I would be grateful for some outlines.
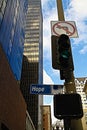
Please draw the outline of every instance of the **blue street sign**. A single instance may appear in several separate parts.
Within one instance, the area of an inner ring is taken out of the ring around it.
[[[30,93],[33,94],[37,94],[46,95],[50,95],[54,94],[61,93],[61,90],[63,90],[63,85],[50,85],[36,84],[31,84],[30,89]]]
[[[36,84],[32,84],[30,87],[30,93],[33,94],[50,94],[51,93],[51,89],[50,85],[42,85]]]

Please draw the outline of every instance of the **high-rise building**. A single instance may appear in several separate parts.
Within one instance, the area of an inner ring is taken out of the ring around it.
[[[78,92],[81,96],[83,107],[83,109],[87,109],[87,97],[85,93],[86,92],[83,92],[84,87],[87,80],[86,76],[85,78],[76,78],[75,81],[76,88],[77,94]]]
[[[27,4],[27,0],[0,0],[0,130],[25,130],[26,126],[26,104],[20,89],[19,85],[17,81],[20,80],[21,75],[22,61],[23,55],[24,37],[24,27],[25,15]]]
[[[20,86],[22,92],[24,97],[27,104],[27,109],[30,116],[35,126],[36,130],[39,130],[41,126],[41,122],[40,115],[41,114],[40,109],[40,105],[42,105],[43,101],[43,97],[39,95],[34,95],[30,94],[29,89],[30,91],[30,85],[33,84],[42,84],[43,80],[43,41],[42,37],[43,33],[42,20],[41,0],[28,0],[28,8],[26,16],[25,36],[24,52],[22,68],[22,72]]]
[[[83,108],[83,112],[84,114],[82,120],[82,124],[83,130],[86,130],[87,128],[87,94],[86,96],[85,92],[83,92],[84,87],[86,82],[87,82],[87,77],[83,77],[81,78],[76,78],[75,81],[76,88],[77,94],[78,92],[81,96]]]
[[[14,0],[16,1],[12,0],[0,0],[0,43],[3,48],[9,63],[11,68],[14,75],[17,80],[20,80],[21,75],[22,61],[23,54],[24,40],[24,28],[25,14],[26,10],[27,0]]]

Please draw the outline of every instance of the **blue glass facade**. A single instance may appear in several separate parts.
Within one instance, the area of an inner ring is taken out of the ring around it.
[[[22,61],[23,54],[24,42],[24,31],[25,15],[27,7],[27,0],[0,0],[0,43],[6,55],[11,68],[14,75],[17,80],[20,80],[21,75]]]

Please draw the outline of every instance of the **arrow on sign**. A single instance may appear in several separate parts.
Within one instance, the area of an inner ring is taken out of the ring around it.
[[[70,37],[78,37],[78,31],[77,33],[76,25],[74,21],[51,21],[51,35],[54,35],[59,37],[61,34],[65,34],[69,36]]]

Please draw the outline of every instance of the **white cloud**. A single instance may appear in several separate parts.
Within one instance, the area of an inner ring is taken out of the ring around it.
[[[87,12],[86,14],[87,10],[87,6],[86,8],[87,2],[87,0],[81,1],[83,0],[76,1],[78,0],[71,0],[70,4],[66,11],[68,11],[66,13],[68,14],[67,18],[70,19],[74,20],[72,19],[81,20],[82,20],[86,18],[87,18]]]
[[[43,70],[43,84],[54,84],[50,76],[47,74],[45,70]]]
[[[51,8],[48,3],[48,2],[51,3],[52,3],[52,1],[46,0],[42,0],[42,5],[44,14],[43,12],[43,48],[44,58],[48,59],[49,61],[51,57],[51,21],[53,20],[57,20],[58,19],[57,16],[57,12],[55,7]]]
[[[87,18],[87,5],[86,7],[87,3],[87,0],[81,1],[83,0],[79,0],[79,2],[76,0],[72,0],[71,5],[74,11],[76,16],[78,16],[79,19],[82,19]]]
[[[44,95],[44,105],[50,105],[51,107],[51,111],[52,123],[53,123],[57,120],[54,116],[54,111],[53,100],[53,96],[51,95]],[[43,70],[43,84],[54,84],[52,80],[49,75],[44,71],[46,70]]]
[[[41,0],[42,2],[43,7],[49,0]]]
[[[80,54],[84,54],[87,53],[86,49],[87,49],[86,47],[87,43],[87,35],[86,37],[87,31],[87,9],[86,4],[87,6],[87,0],[81,1],[83,0],[76,1],[78,0],[71,0],[70,4],[66,10],[65,11],[66,20],[75,21],[76,23],[78,34],[79,37],[72,40],[74,41],[73,44],[75,47],[75,44],[82,44],[82,48],[79,52]]]
[[[81,51],[80,49],[80,54],[85,54],[87,51],[87,45],[86,46],[85,45]]]
[[[43,25],[43,37],[44,35],[43,40],[43,44],[44,50],[47,49],[48,49],[49,52],[49,48],[51,44],[51,26],[50,22],[53,20],[57,20],[57,15],[55,11],[55,9],[54,9],[50,10],[51,11],[47,10],[49,11],[47,17],[44,18]]]
[[[47,10],[47,14],[46,15],[48,16],[44,17],[43,24],[43,58],[45,59],[45,63],[43,64],[47,65],[45,64],[49,64],[49,68],[52,73],[51,72],[51,76],[53,74],[54,76],[54,72],[51,66],[52,66],[52,59],[51,44],[51,22],[52,20],[56,20],[57,18],[57,13],[56,13],[54,8],[50,10]]]

